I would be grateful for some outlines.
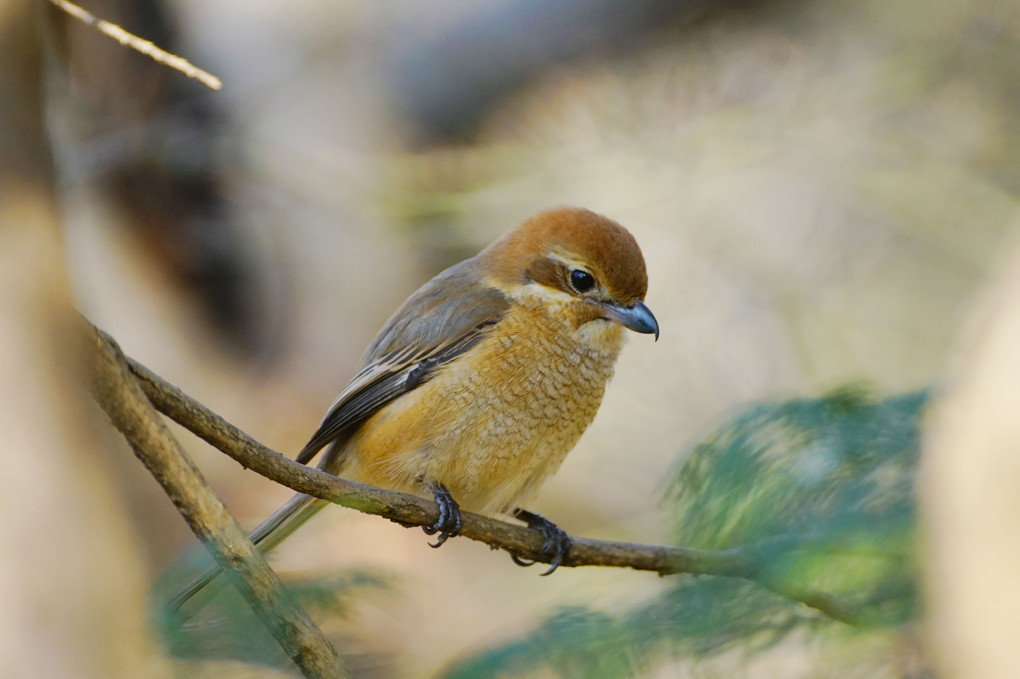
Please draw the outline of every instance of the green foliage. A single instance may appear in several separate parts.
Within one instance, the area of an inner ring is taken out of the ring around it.
[[[816,588],[840,597],[858,609],[864,620],[881,624],[904,622],[914,617],[916,570],[914,560],[915,503],[913,489],[919,449],[919,418],[927,394],[916,393],[875,402],[858,392],[843,391],[818,400],[801,400],[756,407],[740,415],[696,447],[677,474],[668,496],[675,504],[674,534],[678,545],[720,550],[741,545],[755,545],[758,559],[766,569],[762,578]]]
[[[174,614],[163,612],[157,620],[157,625],[168,651],[178,658],[201,660],[233,660],[274,667],[288,671],[294,670],[294,664],[263,623],[255,615],[247,603],[233,587],[220,587],[194,618],[184,621]],[[346,617],[353,602],[371,593],[389,590],[391,584],[387,578],[365,572],[352,571],[328,578],[289,579],[286,583],[288,592],[315,620],[326,631],[335,626],[330,624]],[[165,595],[155,594],[154,601],[160,606],[166,599]]]
[[[731,419],[691,450],[671,481],[666,496],[675,518],[673,532],[678,545],[708,549],[749,548],[760,568],[754,582],[730,578],[678,576],[656,597],[618,615],[572,607],[550,618],[526,636],[461,661],[447,671],[446,678],[518,676],[542,670],[561,676],[606,679],[641,675],[665,659],[700,660],[733,648],[750,653],[773,645],[795,630],[824,639],[850,631],[856,636],[876,634],[911,621],[917,613],[914,482],[919,450],[919,422],[928,395],[922,391],[875,402],[860,390],[847,389],[826,397],[756,406]],[[816,591],[838,599],[854,616],[852,627],[771,590]]]

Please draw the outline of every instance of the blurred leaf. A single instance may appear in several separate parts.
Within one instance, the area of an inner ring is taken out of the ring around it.
[[[179,658],[209,660],[233,660],[291,670],[296,669],[277,641],[236,590],[231,587],[221,587],[195,617],[185,622],[173,614],[161,613],[157,622],[163,640],[170,653]],[[361,571],[351,571],[327,578],[288,579],[285,583],[288,592],[316,621],[337,645],[336,634],[330,634],[330,623],[344,619],[354,601],[370,594],[390,590],[393,581],[383,576]],[[166,596],[157,596],[154,601],[165,602]],[[356,645],[356,641],[349,641],[341,646]]]
[[[859,390],[847,389],[824,398],[763,405],[744,412],[696,447],[677,473],[668,495],[676,507],[674,534],[678,545],[720,550],[741,545],[759,545],[758,557],[767,570],[763,576],[773,582],[781,580],[829,592],[860,608],[863,616],[872,622],[889,624],[909,620],[914,615],[916,568],[914,560],[914,483],[919,451],[919,418],[927,396],[923,391],[874,402]]]
[[[919,420],[928,395],[922,391],[875,402],[862,389],[848,388],[823,398],[755,406],[727,422],[691,450],[666,492],[675,512],[674,535],[679,545],[709,549],[750,546],[761,563],[760,580],[793,588],[810,588],[837,596],[858,611],[862,624],[854,629],[750,581],[729,578],[677,576],[657,598],[617,614],[574,608],[561,611],[524,637],[478,653],[452,666],[443,676],[451,678],[517,676],[542,670],[561,676],[603,679],[645,675],[649,668],[668,659],[698,661],[732,648],[750,654],[773,645],[795,630],[825,639],[841,638],[836,632],[851,631],[859,638],[911,621],[916,611],[916,591],[914,479],[919,451]]]
[[[669,589],[658,598],[615,617],[606,613],[580,608],[564,609],[522,638],[481,652],[454,665],[441,675],[447,679],[469,679],[479,677],[517,677],[546,668],[559,676],[605,679],[646,675],[648,669],[663,658],[702,657],[739,644],[751,651],[769,646],[791,630],[815,618],[802,607],[751,583],[732,579],[682,577],[683,585]]]

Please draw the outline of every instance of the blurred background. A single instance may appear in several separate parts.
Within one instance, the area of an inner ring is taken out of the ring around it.
[[[556,205],[582,205],[618,220],[632,231],[645,252],[650,282],[647,302],[660,322],[662,338],[631,337],[595,423],[532,507],[577,536],[661,543],[671,540],[665,483],[692,445],[749,404],[818,396],[849,385],[883,397],[940,384],[977,296],[1010,250],[1020,205],[1020,6],[1007,0],[685,0],[582,0],[272,2],[100,2],[86,8],[214,73],[225,85],[215,93],[52,11],[46,41],[47,114],[64,214],[67,265],[75,304],[90,320],[114,336],[127,353],[272,448],[293,456],[352,373],[364,348],[397,305],[420,284],[539,210]],[[431,677],[466,656],[525,633],[562,606],[612,611],[656,595],[667,585],[652,573],[576,568],[544,579],[476,543],[456,539],[434,552],[421,533],[338,508],[324,513],[276,552],[273,563],[296,578],[356,572],[371,576],[328,627],[362,677]],[[929,676],[913,630],[866,640],[867,661],[850,652],[834,657],[802,637],[788,638],[764,654],[715,656],[705,670],[686,657],[660,660],[641,670],[649,676],[857,676]],[[139,565],[153,582],[194,539],[172,506],[111,429],[105,444],[124,453],[103,456],[131,522]],[[290,495],[181,431],[181,440],[243,526],[254,526]]]

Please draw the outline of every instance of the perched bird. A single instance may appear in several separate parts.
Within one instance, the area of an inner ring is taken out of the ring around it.
[[[624,341],[625,329],[658,335],[657,321],[643,301],[648,284],[644,260],[634,237],[616,222],[585,209],[561,208],[544,212],[524,222],[476,255],[436,275],[403,303],[368,347],[361,368],[329,409],[319,427],[295,459],[307,464],[326,446],[319,468],[344,478],[436,499],[441,517],[426,533],[439,533],[436,547],[461,529],[460,509],[487,515],[510,513],[543,534],[553,572],[569,549],[569,537],[553,523],[520,507],[558,467],[594,418]],[[269,551],[329,502],[298,494],[251,534],[263,551]],[[174,611],[217,575],[213,568],[169,602]]]

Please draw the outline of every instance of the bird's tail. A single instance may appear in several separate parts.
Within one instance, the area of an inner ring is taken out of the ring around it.
[[[297,529],[328,504],[330,502],[302,494],[297,494],[261,524],[249,535],[249,539],[255,544],[264,556],[270,552]],[[220,565],[213,565],[170,599],[164,608],[168,612],[191,617],[200,607],[200,602],[217,590],[213,585],[222,573]],[[202,593],[207,595],[199,598]]]

